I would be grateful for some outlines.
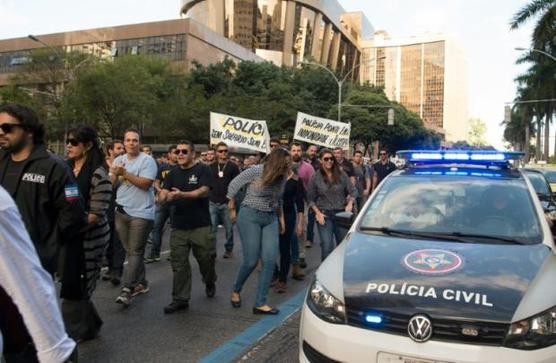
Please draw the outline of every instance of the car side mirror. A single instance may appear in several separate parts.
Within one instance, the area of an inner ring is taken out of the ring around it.
[[[334,216],[334,220],[338,226],[343,227],[341,228],[349,229],[353,223],[355,217],[354,213],[345,211],[346,212],[340,212],[335,214]]]

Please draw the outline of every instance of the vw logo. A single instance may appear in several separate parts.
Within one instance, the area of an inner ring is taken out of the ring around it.
[[[431,338],[433,331],[431,322],[429,318],[423,315],[414,315],[409,321],[407,330],[410,338],[416,342],[422,343],[427,341]]]

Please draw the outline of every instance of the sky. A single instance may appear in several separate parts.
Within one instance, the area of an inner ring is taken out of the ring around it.
[[[513,79],[527,68],[523,65],[517,66],[514,61],[521,55],[514,47],[528,47],[534,22],[527,23],[521,30],[510,31],[508,24],[513,14],[530,0],[390,0],[386,1],[370,0],[338,0],[347,11],[363,11],[376,30],[384,29],[394,38],[423,34],[428,32],[449,34],[466,52],[468,57],[469,91],[469,116],[482,119],[488,126],[486,138],[493,146],[502,147],[503,128],[499,125],[504,115],[504,103],[514,100],[516,87]],[[0,39],[52,33],[109,26],[179,18],[180,0],[104,0],[86,1],[64,0],[0,0]]]

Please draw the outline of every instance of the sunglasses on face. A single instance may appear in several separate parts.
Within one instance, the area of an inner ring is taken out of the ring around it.
[[[221,149],[223,150],[218,150],[218,153],[228,153],[228,150],[226,149]]]
[[[77,147],[79,143],[80,142],[73,138],[69,138],[67,139],[66,139],[65,143],[66,145],[70,144],[70,145],[75,147],[76,145]]]
[[[20,124],[9,123],[5,123],[0,125],[0,129],[1,129],[3,133],[7,134],[12,132],[15,127],[19,127],[22,128],[24,127]]]
[[[189,150],[185,149],[176,149],[174,152],[175,155],[184,154],[182,155],[187,155],[189,152]]]
[[[383,155],[388,155],[385,153],[380,153],[381,157]]]
[[[323,160],[325,162],[330,162],[332,161],[333,163],[334,159],[333,157],[324,157]]]

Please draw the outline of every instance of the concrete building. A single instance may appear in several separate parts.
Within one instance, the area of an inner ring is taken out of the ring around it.
[[[244,47],[217,34],[205,26],[191,19],[177,19],[175,20],[84,30],[44,35],[39,36],[40,40],[52,47],[68,52],[74,50],[88,53],[103,59],[110,59],[124,55],[154,55],[167,58],[186,72],[191,68],[193,60],[205,65],[220,61],[227,57],[237,61],[245,60],[258,61],[263,61],[263,59]],[[25,37],[5,40],[0,40],[0,86],[8,84],[10,75],[21,65],[30,60],[31,51],[44,45]]]
[[[372,38],[374,33],[372,25],[362,12],[349,13],[345,11],[338,0],[182,0],[181,15],[201,22],[216,33],[239,44],[260,56],[279,65],[294,66],[306,59],[321,63],[338,72],[347,72],[360,63],[361,53],[361,41]]]
[[[388,98],[399,102],[422,118],[426,126],[445,134],[446,141],[466,140],[468,129],[468,83],[466,55],[454,40],[444,35],[430,35],[400,39],[390,39],[386,32],[377,32],[373,40],[363,42],[362,46],[363,52],[361,81],[383,87]]]
[[[193,60],[205,65],[220,61],[227,57],[237,61],[245,60],[258,61],[268,60],[278,65],[295,66],[307,59],[326,66],[339,74],[345,74],[353,69],[352,78],[384,87],[387,96],[417,113],[428,127],[445,134],[447,141],[465,140],[467,136],[467,64],[465,56],[452,39],[441,35],[435,35],[396,40],[389,39],[385,32],[374,32],[373,26],[362,12],[346,12],[337,0],[182,0],[180,11],[183,19],[84,30],[38,36],[44,43],[63,51],[81,51],[108,60],[125,55],[154,55],[167,58],[186,72],[191,68]],[[45,46],[28,38],[0,40],[0,87],[8,84],[11,75],[18,67],[30,61],[31,50]]]
[[[38,35],[40,40],[52,47],[67,51],[78,50],[106,59],[127,55],[155,55],[167,58],[181,67],[186,73],[194,60],[206,65],[222,60],[226,57],[236,60],[271,61],[278,65],[294,66],[305,60],[312,60],[323,64],[340,73],[346,73],[358,65],[361,59],[361,40],[373,38],[374,29],[362,12],[347,13],[337,0],[182,0],[181,14],[184,19],[74,31],[54,34]],[[19,66],[30,61],[31,50],[45,46],[26,37],[0,40],[0,86],[7,84],[10,76]],[[358,72],[354,72],[353,79],[358,79]]]

